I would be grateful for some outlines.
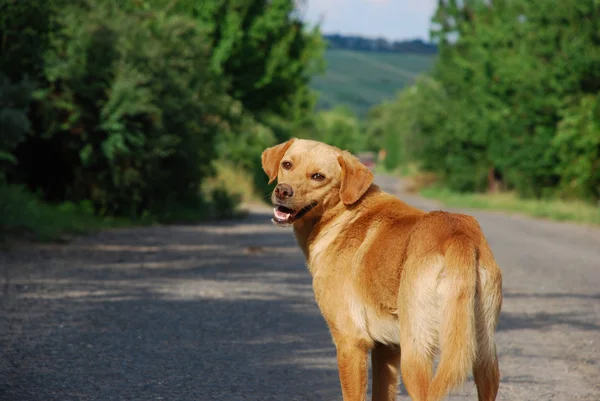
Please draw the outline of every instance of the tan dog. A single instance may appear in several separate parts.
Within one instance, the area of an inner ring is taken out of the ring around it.
[[[344,401],[366,400],[369,350],[371,354],[373,377],[373,400],[395,400],[400,365],[405,388],[414,401],[438,401],[465,381],[469,372],[473,372],[480,401],[495,400],[499,385],[499,374],[494,337],[502,302],[501,272],[476,220],[470,216],[443,212],[425,213],[380,190],[372,181],[373,174],[351,154],[320,142],[293,139],[282,144],[266,149],[262,155],[262,166],[271,181],[279,179],[271,200],[275,205],[273,221],[280,225],[293,225],[296,238],[306,257],[317,303],[329,327],[336,347],[339,373]],[[434,377],[433,360],[439,348],[439,364]]]

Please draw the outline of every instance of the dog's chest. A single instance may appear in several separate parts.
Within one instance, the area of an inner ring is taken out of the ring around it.
[[[330,265],[335,263],[335,260],[330,260],[336,258],[334,251],[336,243],[338,242],[343,231],[347,224],[344,219],[339,219],[337,222],[319,232],[311,242],[309,249],[309,256],[308,260],[310,269],[314,270],[323,265]]]

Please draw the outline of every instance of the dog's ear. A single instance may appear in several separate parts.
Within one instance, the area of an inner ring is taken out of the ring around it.
[[[347,151],[343,151],[342,155],[338,156],[338,161],[342,169],[342,178],[340,190],[340,197],[343,203],[347,205],[353,204],[360,199],[370,186],[374,177],[372,172],[355,157]]]
[[[275,180],[277,176],[280,163],[284,155],[287,150],[292,144],[296,138],[293,138],[285,142],[275,146],[267,148],[261,155],[262,168],[269,177],[269,184]]]

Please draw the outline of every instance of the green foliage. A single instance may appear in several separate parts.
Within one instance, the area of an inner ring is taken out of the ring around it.
[[[183,0],[175,6],[193,15],[205,29],[213,50],[211,62],[213,66],[229,83],[228,93],[237,100],[241,101],[246,109],[257,116],[267,112],[295,119],[303,114],[311,111],[315,99],[308,86],[312,75],[322,69],[321,55],[325,48],[325,44],[318,29],[308,31],[304,23],[296,11],[296,0],[215,0],[207,1]],[[165,0],[154,0],[153,3],[173,3]]]
[[[317,29],[309,31],[295,11],[294,0],[214,0],[201,2],[194,0],[146,0],[98,1],[34,0],[27,2],[0,0],[0,173],[0,183],[11,190],[0,218],[9,212],[16,218],[9,228],[21,225],[35,231],[41,228],[31,221],[34,208],[58,214],[68,205],[87,204],[85,214],[75,207],[77,216],[86,214],[90,205],[97,216],[126,216],[141,221],[175,221],[232,216],[240,200],[228,187],[203,185],[215,175],[215,162],[220,159],[241,170],[261,192],[268,189],[259,156],[266,147],[288,139],[302,122],[310,119],[315,97],[308,84],[312,73],[319,71],[324,43]],[[62,207],[43,203],[24,189],[38,194],[42,200]],[[23,207],[20,213],[14,210],[19,204],[21,198]]]
[[[90,202],[66,202],[56,205],[51,205],[44,202],[22,186],[14,185],[8,185],[0,183],[0,227],[0,241],[18,234],[29,234],[40,240],[55,240],[66,234],[87,232],[105,227],[122,225],[125,221],[109,218],[101,218],[95,215],[93,207]]]
[[[263,151],[268,147],[274,145],[277,141],[272,129],[267,125],[258,122],[248,113],[243,110],[241,103],[235,102],[231,107],[228,120],[230,124],[226,129],[222,131],[218,139],[218,152],[221,159],[233,164],[238,168],[250,172],[254,185],[260,193],[268,193],[271,188],[268,183],[260,161],[260,157]],[[286,141],[289,137],[287,130],[281,139]]]
[[[420,191],[422,196],[439,200],[448,207],[506,211],[530,216],[558,221],[572,221],[585,224],[600,225],[600,208],[582,201],[572,200],[568,201],[552,199],[523,199],[510,192],[489,194],[477,193],[461,193],[452,191],[448,189],[435,186],[431,186]]]
[[[440,2],[433,21],[435,29],[432,34],[439,44],[439,57],[428,80],[422,80],[413,87],[404,91],[392,105],[385,106],[396,119],[398,127],[412,127],[396,134],[410,143],[401,142],[401,146],[419,162],[422,169],[433,172],[451,189],[457,191],[484,191],[487,187],[488,174],[493,171],[503,179],[506,188],[515,190],[520,196],[531,197],[563,196],[595,200],[599,198],[598,181],[598,132],[597,97],[600,87],[600,4],[593,0],[544,1],[540,0],[494,1],[474,0],[462,2],[449,0]],[[378,116],[369,124],[373,127],[389,126],[385,117]]]
[[[0,167],[10,162],[13,166],[16,162],[16,159],[12,153],[17,146],[25,140],[25,136],[30,132],[31,127],[29,119],[27,117],[27,110],[31,101],[31,97],[34,89],[33,85],[27,78],[17,84],[11,83],[8,78],[0,74]],[[0,169],[0,179],[3,175],[3,169]]]
[[[226,188],[222,187],[216,189],[212,191],[211,196],[211,203],[213,206],[213,211],[212,215],[218,219],[226,219],[235,217],[237,213],[236,209],[239,202],[241,198],[240,195],[232,195]]]
[[[42,74],[44,54],[48,46],[49,35],[57,28],[53,17],[68,0],[30,0],[26,1],[10,0],[0,0],[0,72],[12,82],[20,82],[25,75],[36,79]]]
[[[208,167],[215,156],[214,139],[218,127],[211,120],[219,111],[219,101],[223,96],[208,69],[208,50],[201,32],[194,20],[178,16],[166,18],[160,14],[126,13],[116,7],[102,4],[65,7],[57,19],[60,29],[51,36],[50,46],[46,53],[44,74],[49,86],[41,103],[44,113],[41,123],[46,127],[43,140],[20,149],[21,165],[28,182],[34,181],[36,176],[48,177],[39,170],[49,168],[38,160],[30,164],[23,160],[26,152],[42,156],[47,161],[49,156],[68,160],[71,174],[61,171],[49,182],[36,182],[49,198],[59,200],[65,197],[76,201],[90,199],[101,213],[138,216],[147,211],[158,213],[178,203],[195,202],[199,182],[211,172]],[[48,147],[62,150],[57,154],[48,154]]]
[[[556,172],[561,178],[561,190],[565,196],[590,200],[600,199],[600,95],[587,95],[583,97],[571,107],[566,108],[562,113],[563,117],[558,127],[557,133],[553,140],[552,145],[560,162],[557,166]]]
[[[427,165],[429,156],[432,155],[432,146],[445,146],[439,142],[425,142],[420,139],[425,135],[429,134],[444,118],[445,109],[440,104],[443,99],[439,89],[439,84],[427,77],[419,77],[413,86],[398,93],[395,100],[383,103],[371,109],[367,118],[366,127],[367,136],[372,142],[371,149],[385,149],[387,154],[384,163],[386,169],[393,170],[410,162],[419,161]],[[418,119],[421,115],[422,108],[428,108],[429,113],[426,118]]]
[[[318,140],[345,150],[355,153],[357,153],[365,150],[367,145],[367,139],[363,132],[361,124],[351,109],[345,106],[337,106],[334,109],[320,112],[315,116],[313,128],[306,136],[308,138]]]
[[[315,98],[308,85],[312,73],[319,70],[324,45],[318,30],[308,31],[295,11],[293,0],[257,1],[215,0],[206,2],[154,0],[93,1],[37,0],[27,2],[0,1],[0,124],[0,163],[8,182],[25,185],[50,202],[90,202],[97,214],[134,217],[153,216],[165,220],[182,219],[191,210],[210,210],[225,217],[238,201],[217,187],[208,193],[202,190],[202,183],[214,174],[213,162],[220,157],[251,173],[257,186],[266,189],[266,180],[260,166],[260,155],[265,148],[290,137],[294,126],[310,113]]]
[[[15,148],[26,139],[26,135],[31,132],[31,124],[27,115],[37,81],[42,69],[44,52],[48,44],[49,35],[54,25],[51,16],[60,4],[60,0],[34,0],[26,2],[5,0],[0,0],[0,180],[3,180],[8,168],[14,167],[17,161],[14,152]]]

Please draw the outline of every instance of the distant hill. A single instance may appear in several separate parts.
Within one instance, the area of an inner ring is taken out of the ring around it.
[[[381,38],[370,38],[327,33],[324,37],[329,45],[325,54],[327,69],[325,75],[313,78],[312,86],[320,93],[317,109],[328,109],[344,103],[349,106],[361,117],[365,117],[371,107],[395,96],[398,91],[411,84],[418,75],[428,71],[433,64],[437,51],[437,45],[419,39],[403,41],[391,41]]]
[[[426,42],[420,39],[400,41],[389,41],[383,38],[369,38],[358,36],[351,36],[336,34],[323,35],[328,44],[328,49],[338,49],[373,52],[384,52],[420,54],[425,54],[432,55],[437,53],[437,47],[435,44]]]
[[[344,103],[351,107],[360,118],[365,117],[371,107],[387,99],[392,99],[399,90],[412,83],[419,74],[426,72],[432,67],[436,54],[413,52],[394,52],[343,50],[331,48],[326,51],[327,69],[325,75],[313,78],[312,85],[319,93],[318,109],[328,109]]]

